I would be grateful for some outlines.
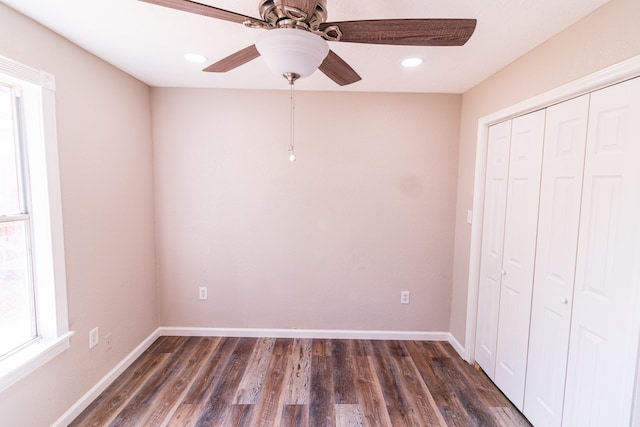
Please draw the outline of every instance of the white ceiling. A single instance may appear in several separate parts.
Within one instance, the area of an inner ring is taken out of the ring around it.
[[[422,47],[384,46],[331,42],[329,46],[362,76],[363,81],[341,88],[319,72],[295,84],[299,90],[325,90],[462,93],[608,1],[599,0],[328,0],[329,21],[395,18],[476,18],[479,24],[467,45],[460,47]],[[265,89],[287,89],[287,82],[281,77],[270,74],[260,58],[224,74],[206,73],[199,71],[209,64],[254,43],[259,31],[231,23],[132,0],[0,0],[151,86]],[[258,0],[197,0],[206,4],[258,18]],[[407,56],[420,56],[426,61],[421,67],[406,70],[398,63]],[[188,52],[201,53],[209,59],[207,65],[188,63],[182,56]]]

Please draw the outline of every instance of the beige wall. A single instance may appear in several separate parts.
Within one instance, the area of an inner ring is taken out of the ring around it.
[[[155,281],[152,152],[148,87],[0,3],[0,54],[25,64],[54,74],[57,86],[56,100],[64,230],[70,327],[76,334],[71,339],[71,348],[21,381],[0,393],[0,424],[13,427],[50,425],[158,326]],[[99,325],[102,339],[106,332],[113,332],[113,348],[107,352],[103,342],[92,350],[88,350],[88,331]]]
[[[640,0],[613,0],[587,17],[530,52],[463,95],[460,137],[460,147],[455,239],[455,250],[450,331],[460,342],[464,344],[467,301],[468,271],[471,226],[466,223],[466,210],[472,208],[477,124],[479,118],[567,83],[633,56],[640,54]]]
[[[14,426],[40,426],[56,419],[159,325],[181,326],[389,330],[396,331],[450,331],[464,343],[470,230],[464,219],[472,204],[477,118],[640,53],[640,1],[614,0],[599,10],[461,96],[298,92],[296,125],[298,163],[288,163],[288,92],[219,90],[151,89],[116,69],[0,4],[0,54],[55,74],[70,319],[72,348],[0,395],[1,422]],[[96,326],[113,333],[114,348],[87,350],[88,330]],[[400,290],[413,292],[410,306],[399,305]],[[197,301],[197,287],[209,286],[209,301]],[[156,258],[158,263],[159,311],[156,302]],[[154,253],[154,226],[157,238],[157,259]]]
[[[298,92],[296,104],[296,143],[298,162],[288,162],[288,91],[152,89],[152,94],[156,195],[157,241],[161,324],[173,326],[409,331],[448,331],[460,100],[460,95],[426,95]],[[399,305],[400,290],[411,290],[411,305]],[[198,302],[198,286],[209,286],[209,300]]]

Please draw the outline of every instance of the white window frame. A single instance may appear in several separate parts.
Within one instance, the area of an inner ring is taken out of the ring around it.
[[[69,329],[68,318],[64,243],[55,108],[55,80],[53,75],[21,64],[0,55],[0,78],[20,88],[25,126],[24,135],[28,161],[28,175],[30,186],[32,214],[31,225],[33,235],[37,237],[32,245],[34,286],[36,298],[37,338],[0,361],[0,392],[43,365],[70,347],[70,338],[73,334]]]

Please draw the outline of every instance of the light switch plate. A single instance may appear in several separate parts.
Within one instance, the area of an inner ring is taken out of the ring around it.
[[[90,349],[96,346],[99,342],[99,328],[97,327],[89,331],[89,347]]]

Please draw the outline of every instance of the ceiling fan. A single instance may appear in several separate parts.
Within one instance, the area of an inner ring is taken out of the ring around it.
[[[475,30],[476,19],[392,19],[327,22],[327,0],[259,0],[258,8],[262,20],[189,0],[140,0],[145,2],[214,18],[242,24],[251,28],[270,30],[260,35],[255,45],[247,47],[205,68],[206,72],[228,72],[262,55],[269,69],[286,77],[290,84],[299,78],[306,77],[318,69],[339,85],[344,86],[362,79],[347,63],[328,47],[327,41],[393,45],[426,46],[460,46],[466,43]]]

